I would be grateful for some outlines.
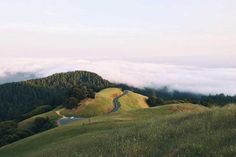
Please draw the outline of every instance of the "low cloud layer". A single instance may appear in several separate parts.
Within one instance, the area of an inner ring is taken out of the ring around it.
[[[85,70],[95,72],[107,79],[113,82],[120,83],[127,83],[127,84],[139,87],[150,87],[159,88],[165,86],[167,86],[172,89],[176,89],[182,91],[188,91],[197,93],[210,94],[223,93],[232,95],[236,95],[236,68],[222,68],[218,67],[216,68],[194,66],[192,65],[175,65],[160,63],[135,61],[113,60],[88,60],[66,59],[0,59],[0,84],[16,81],[48,76],[55,73],[79,70]]]

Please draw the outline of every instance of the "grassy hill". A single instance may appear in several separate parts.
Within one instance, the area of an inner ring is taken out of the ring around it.
[[[99,115],[111,112],[111,111],[114,107],[113,103],[113,99],[118,96],[122,94],[122,93],[121,89],[117,88],[108,88],[101,91],[96,94],[95,99],[87,99],[81,102],[80,106],[76,109],[72,110],[65,109],[61,111],[62,114],[68,116],[74,116],[76,115],[84,117],[90,117]]]
[[[86,119],[66,126],[59,127],[37,135],[25,139],[4,147],[0,149],[0,156],[9,157],[58,157],[101,156],[108,157],[112,156],[117,157],[122,156],[126,157],[131,156],[164,156],[168,157],[183,156],[193,157],[198,156],[234,156],[236,153],[236,134],[235,130],[236,106],[230,106],[222,108],[218,108],[208,109],[201,106],[189,104],[175,104],[159,107],[120,113]]]
[[[61,114],[66,116],[69,117],[74,116],[91,117],[105,114],[110,113],[113,108],[114,108],[113,99],[123,93],[121,89],[117,88],[107,88],[97,93],[95,99],[87,99],[81,102],[81,104],[77,109],[73,109],[71,110],[59,107],[51,111],[31,117],[18,123],[18,129],[22,130],[29,129],[33,124],[36,118],[39,117],[49,118],[49,120],[55,124],[57,120],[61,118],[62,117],[57,114],[56,115],[56,111],[60,111]],[[120,98],[121,106],[119,110],[120,112],[138,109],[144,108],[148,108],[148,106],[146,103],[146,97],[132,92],[129,92],[128,94]]]
[[[97,93],[95,99],[87,99],[81,102],[80,106],[76,109],[72,110],[65,109],[61,111],[62,114],[68,116],[76,116],[74,115],[85,117],[89,117],[101,115],[106,113],[110,113],[114,107],[113,100],[115,98],[123,93],[121,89],[117,88],[107,88]],[[128,94],[120,98],[121,107],[118,111],[126,111],[144,108],[148,108],[148,106],[146,102],[146,97],[137,93],[129,92]]]
[[[148,108],[149,107],[147,103],[146,104],[147,97],[133,92],[128,92],[128,94],[123,96],[123,97],[120,98],[121,107],[119,111],[128,111],[136,109],[144,108]]]

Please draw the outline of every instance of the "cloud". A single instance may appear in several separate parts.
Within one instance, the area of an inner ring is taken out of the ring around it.
[[[39,77],[39,76],[34,73],[28,72],[29,73],[25,72],[19,72],[15,73],[7,72],[3,74],[5,75],[4,76],[0,76],[0,84],[11,82],[15,82],[20,81],[32,79]]]
[[[149,30],[148,32],[146,28],[126,27],[103,27],[87,25],[83,25],[78,23],[70,24],[55,24],[25,23],[5,23],[1,25],[0,24],[0,29],[2,32],[7,31],[22,32],[26,32],[33,33],[31,32],[40,33],[60,34],[75,35],[81,35],[102,36],[128,36],[133,35],[131,36],[138,35],[152,35],[158,31],[153,30]],[[56,13],[50,12],[46,12],[45,14],[55,15],[56,17]]]
[[[95,72],[107,79],[113,82],[120,83],[127,83],[127,84],[139,87],[150,87],[159,88],[165,86],[167,86],[172,89],[176,89],[182,91],[188,91],[197,93],[210,94],[223,93],[232,95],[236,95],[236,90],[235,86],[236,82],[236,68],[228,67],[222,68],[218,67],[214,68],[208,67],[202,67],[190,65],[174,65],[161,63],[137,61],[96,59],[89,60],[69,59],[0,59],[0,83],[23,80],[31,78],[42,77],[48,76],[55,73],[79,70],[85,70]]]

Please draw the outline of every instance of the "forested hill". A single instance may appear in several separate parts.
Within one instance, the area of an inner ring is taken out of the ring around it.
[[[77,85],[84,85],[91,86],[98,89],[105,88],[111,85],[111,84],[109,81],[105,80],[100,76],[94,73],[85,71],[77,71],[73,72],[61,73],[55,74],[46,78],[31,80],[22,82],[23,84],[30,85],[36,87],[41,87],[53,89],[66,89],[71,88]]]
[[[95,91],[106,88],[112,85],[109,81],[105,80],[97,74],[89,72],[83,71],[77,71],[73,72],[55,74],[46,78],[32,80],[14,83],[10,83],[2,85],[0,85],[0,121],[20,118],[22,115],[27,113],[31,111],[36,107],[42,105],[49,105],[55,107],[62,104],[66,97],[69,90],[74,87],[77,86],[77,87],[84,86],[94,90]]]

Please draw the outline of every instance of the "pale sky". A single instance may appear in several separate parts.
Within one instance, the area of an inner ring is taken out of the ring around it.
[[[223,93],[232,95],[236,94],[235,86],[236,82],[236,0],[0,0],[0,84],[4,83],[48,76],[54,73],[78,70],[86,70],[94,72],[111,81],[130,84],[139,87],[151,87],[158,88],[164,86],[174,89],[208,94]]]
[[[1,58],[26,57],[36,58],[41,57],[73,57],[78,58],[99,56],[115,58],[117,56],[133,57],[144,56],[156,57],[161,56],[236,56],[236,0],[197,0],[193,1],[187,0],[39,0],[0,0],[0,52]]]

